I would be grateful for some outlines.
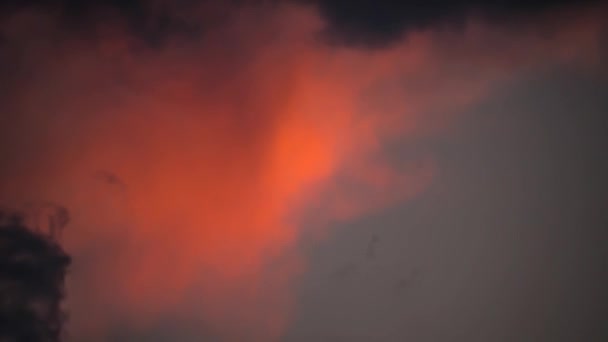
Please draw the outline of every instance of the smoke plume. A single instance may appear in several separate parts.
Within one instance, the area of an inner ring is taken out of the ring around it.
[[[65,208],[45,206],[45,209],[54,211],[51,216],[43,215],[33,212],[28,215],[0,212],[0,283],[0,340],[7,341],[39,342],[40,341],[57,342],[61,340],[66,316],[62,306],[64,295],[64,284],[68,267],[71,260],[56,240],[58,231],[67,223]],[[26,227],[25,218],[34,218],[34,222],[44,218],[49,220],[44,226]]]
[[[66,247],[74,257],[73,274],[69,282],[70,334],[85,341],[105,340],[109,331],[125,326],[134,331],[147,331],[169,317],[214,336],[268,341],[279,338],[288,326],[294,307],[294,288],[307,263],[299,256],[297,241],[304,236],[323,237],[332,221],[352,219],[417,195],[441,172],[434,166],[432,151],[416,151],[397,160],[389,151],[393,146],[411,146],[446,129],[459,113],[505,83],[532,70],[565,65],[593,68],[598,62],[603,9],[584,7],[520,17],[517,25],[493,25],[480,16],[472,16],[458,29],[435,26],[406,32],[401,39],[380,50],[333,44],[321,36],[327,24],[314,6],[289,4],[203,6],[189,9],[151,4],[138,29],[111,10],[98,11],[87,26],[64,20],[65,12],[29,8],[5,14],[0,22],[0,128],[0,203],[20,205],[29,201],[52,201],[70,208],[72,227],[64,236]]]

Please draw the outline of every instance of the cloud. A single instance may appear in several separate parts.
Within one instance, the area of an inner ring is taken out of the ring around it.
[[[432,3],[383,1],[365,0],[355,2],[335,0],[298,0],[299,2],[316,4],[322,16],[327,22],[324,32],[327,38],[336,43],[380,48],[399,42],[409,31],[434,29],[440,27],[451,30],[460,30],[466,27],[467,20],[472,16],[484,16],[494,24],[503,24],[512,25],[520,20],[541,15],[548,11],[565,10],[575,5],[579,6],[583,5],[588,6],[602,2],[594,0],[577,1],[567,0],[535,1],[497,1],[493,2],[470,0],[436,1]]]
[[[84,29],[65,25],[62,12],[18,11],[0,21],[2,63],[0,88],[8,91],[1,99],[0,176],[0,202],[15,205],[34,200],[52,201],[69,207],[73,224],[64,240],[75,261],[70,284],[71,335],[93,341],[117,326],[126,324],[134,330],[149,330],[168,316],[195,325],[201,321],[217,334],[240,334],[270,341],[284,333],[294,308],[293,288],[306,263],[297,253],[297,240],[305,234],[327,234],[327,223],[351,219],[407,199],[422,191],[438,173],[430,152],[413,153],[403,160],[395,160],[387,150],[394,144],[408,146],[444,130],[463,110],[506,82],[531,71],[563,65],[596,66],[604,10],[581,8],[574,14],[554,12],[533,16],[516,26],[490,24],[481,17],[471,17],[462,30],[431,28],[408,32],[399,43],[378,51],[331,45],[318,38],[325,24],[315,7],[283,4],[222,6],[213,9],[218,21],[208,21],[206,11],[171,9],[169,17],[201,30],[168,30],[158,36],[135,30],[110,10]],[[208,25],[195,25],[197,18]]]

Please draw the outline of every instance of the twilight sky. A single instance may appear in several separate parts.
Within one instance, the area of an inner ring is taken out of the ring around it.
[[[66,206],[72,219],[62,239],[73,259],[66,304],[71,316],[67,328],[70,341],[287,341],[608,341],[608,253],[607,132],[608,90],[606,5],[598,1],[564,1],[510,2],[452,1],[436,6],[369,1],[87,1],[0,1],[0,206],[18,208],[46,201]]]

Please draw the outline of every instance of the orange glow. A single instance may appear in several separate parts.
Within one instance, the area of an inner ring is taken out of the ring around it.
[[[97,41],[83,41],[53,28],[52,19],[40,30],[56,40],[39,42],[37,35],[17,24],[27,15],[1,27],[29,55],[33,77],[17,87],[15,105],[22,117],[12,123],[11,140],[28,158],[15,158],[2,180],[2,201],[46,199],[68,206],[74,217],[65,241],[75,260],[70,287],[71,334],[89,337],[122,319],[145,329],[166,314],[177,316],[191,313],[211,325],[249,331],[267,341],[279,336],[288,327],[293,298],[293,283],[306,265],[295,252],[299,236],[314,228],[302,222],[321,222],[350,219],[415,196],[429,184],[437,171],[430,154],[397,163],[383,148],[397,137],[407,142],[439,132],[455,113],[486,95],[493,86],[534,66],[590,59],[596,51],[597,26],[565,22],[551,39],[525,32],[502,32],[472,20],[470,30],[460,33],[433,31],[413,33],[387,51],[370,52],[327,46],[313,39],[323,22],[310,8],[286,6],[268,10],[243,9],[229,22],[196,41],[175,38],[159,49],[148,48],[118,27],[105,28]],[[507,46],[498,58],[483,42],[495,38]],[[542,46],[531,52],[509,43],[525,37],[527,47]],[[99,171],[114,174],[121,184],[100,180]]]

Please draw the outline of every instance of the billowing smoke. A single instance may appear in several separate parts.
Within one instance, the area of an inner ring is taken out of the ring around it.
[[[168,318],[215,336],[226,336],[238,340],[274,340],[287,329],[294,306],[293,290],[299,274],[305,271],[305,260],[298,256],[297,240],[305,235],[324,236],[331,221],[350,219],[415,196],[438,174],[431,151],[406,154],[399,161],[392,157],[389,148],[413,146],[422,139],[440,133],[462,111],[498,87],[530,70],[565,65],[593,68],[598,61],[603,9],[584,8],[520,18],[517,25],[490,25],[482,16],[470,17],[460,29],[433,27],[407,32],[402,39],[383,49],[370,50],[331,44],[320,35],[326,25],[314,7],[292,4],[213,6],[206,3],[200,10],[162,7],[170,26],[162,35],[138,32],[110,10],[98,14],[99,20],[80,30],[62,20],[62,11],[21,10],[4,17],[0,25],[1,97],[0,202],[18,206],[29,201],[51,201],[68,207],[72,215],[72,227],[63,238],[75,261],[69,287],[70,335],[89,341],[108,339],[108,332],[126,325],[131,330],[146,331]]]
[[[0,213],[0,340],[5,341],[57,342],[62,340],[66,318],[63,306],[65,279],[71,259],[57,242],[58,233],[67,223],[67,212],[64,207],[46,206],[41,207],[48,215],[35,211],[30,211],[26,214],[6,211]],[[27,225],[27,221],[41,224]]]

